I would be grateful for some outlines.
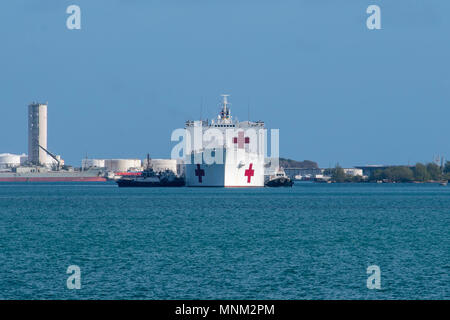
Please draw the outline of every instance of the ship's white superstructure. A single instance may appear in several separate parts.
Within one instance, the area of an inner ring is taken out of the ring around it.
[[[188,150],[185,160],[185,169],[186,185],[193,187],[264,187],[264,157],[265,135],[264,122],[260,121],[256,122],[246,121],[240,122],[232,118],[226,94],[223,96],[222,108],[216,120],[209,121],[187,121],[186,126]]]

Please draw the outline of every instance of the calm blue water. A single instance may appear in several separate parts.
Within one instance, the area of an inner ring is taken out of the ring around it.
[[[0,188],[0,299],[294,299],[450,299],[450,187],[406,184],[299,184],[291,189],[222,189],[176,188],[120,189],[114,184],[11,184],[1,183]],[[68,290],[66,286],[66,268],[74,264],[81,267],[82,290]],[[374,264],[381,268],[381,290],[368,290],[366,268]]]

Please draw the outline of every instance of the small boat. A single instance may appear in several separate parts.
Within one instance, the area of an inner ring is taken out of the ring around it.
[[[447,186],[448,182],[449,181],[443,181],[439,183],[441,184],[439,185],[443,186]]]
[[[119,187],[180,187],[185,185],[185,181],[184,178],[176,176],[173,172],[168,170],[164,172],[160,173],[156,173],[151,169],[147,169],[142,172],[142,175],[138,176],[130,177],[123,177],[116,181]]]
[[[265,181],[265,186],[268,187],[292,187],[294,183],[286,174],[284,170],[279,168],[273,175],[268,176],[266,183]]]
[[[119,187],[180,187],[185,185],[185,179],[176,175],[170,170],[165,171],[156,173],[150,166],[150,158],[147,154],[147,168],[143,171],[141,175],[125,176],[115,181]]]

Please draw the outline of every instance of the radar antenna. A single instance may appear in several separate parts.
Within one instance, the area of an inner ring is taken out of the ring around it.
[[[220,113],[219,118],[223,120],[227,119],[231,119],[229,106],[230,104],[228,101],[228,97],[231,95],[226,94],[222,94],[223,100],[222,105],[223,103],[223,107]]]

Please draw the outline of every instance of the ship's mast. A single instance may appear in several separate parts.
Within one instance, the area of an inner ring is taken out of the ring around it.
[[[228,99],[226,99],[230,96],[227,94],[222,94],[223,100],[222,104],[223,106],[218,118],[220,119],[218,120],[231,120],[230,110],[228,106],[229,104]]]
[[[223,97],[223,107],[225,112],[227,109],[228,103],[229,105],[227,98],[230,96],[226,94],[222,94],[221,96]]]

